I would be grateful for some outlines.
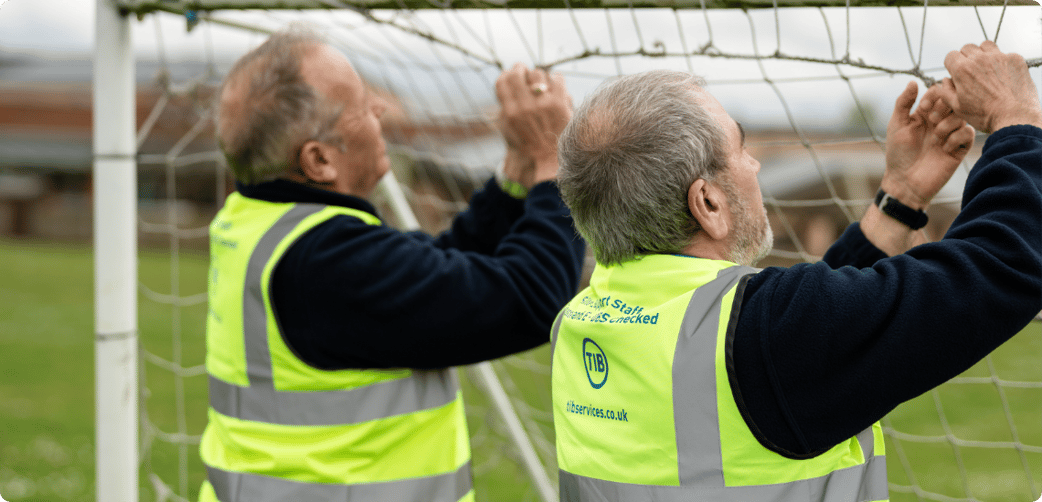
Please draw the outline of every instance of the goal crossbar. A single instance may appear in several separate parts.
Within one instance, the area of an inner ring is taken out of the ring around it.
[[[116,5],[125,12],[142,15],[157,11],[182,13],[198,11],[266,9],[271,10],[331,9],[462,9],[509,8],[513,9],[608,8],[664,8],[685,9],[689,8],[722,9],[738,8],[751,9],[811,7],[909,7],[980,6],[1039,6],[1035,0],[827,0],[447,0],[443,2],[431,0],[116,0]]]

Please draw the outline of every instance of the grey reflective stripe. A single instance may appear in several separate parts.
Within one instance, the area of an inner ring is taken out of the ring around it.
[[[263,282],[264,270],[280,242],[300,224],[305,218],[322,210],[327,206],[315,204],[296,204],[276,221],[270,229],[262,236],[249,258],[244,283],[245,287],[243,301],[243,327],[245,338],[245,351],[248,375],[251,386],[262,385],[273,388],[271,360],[267,336],[267,315],[263,293]]]
[[[696,289],[690,301],[681,325],[673,360],[673,400],[677,447],[679,480],[681,485],[699,485],[709,487],[723,487],[724,483],[717,407],[715,354],[722,300],[725,293],[735,285],[742,276],[756,271],[747,267],[735,266],[720,271],[714,280]]]
[[[886,457],[882,455],[878,455],[868,458],[866,464],[866,470],[861,479],[861,484],[857,500],[858,502],[867,501],[881,501],[889,499],[889,490],[887,476]]]
[[[413,371],[409,377],[380,382],[349,390],[304,392],[275,391],[272,387],[257,385],[248,388],[240,387],[209,376],[210,404],[215,411],[223,415],[245,420],[285,425],[305,425],[309,426],[353,424],[445,406],[457,399],[458,382],[454,371],[437,370],[433,371]]]
[[[555,352],[558,335],[563,320],[563,316],[560,312],[555,320],[551,330],[551,355],[550,353],[551,360],[550,362],[552,367],[554,352]]]
[[[863,451],[864,456],[866,460],[870,459],[874,454],[874,435],[872,426],[869,427],[857,435],[857,439]]]
[[[873,425],[869,427],[857,435],[857,439],[863,451],[866,462],[870,464],[870,468],[879,469],[878,465],[882,465],[882,473],[869,471],[867,476],[862,479],[857,501],[869,501],[888,500],[889,494],[885,465],[885,455],[875,455],[874,448],[874,436]]]
[[[628,501],[687,502],[693,501],[706,502],[789,502],[793,501],[810,502],[872,502],[888,499],[885,456],[874,456],[867,463],[835,471],[824,477],[767,485],[720,487],[696,486],[666,486],[640,485],[607,481],[577,475],[560,470],[561,502],[611,502]]]
[[[470,461],[453,472],[434,476],[393,481],[356,484],[352,485],[308,483],[247,473],[231,472],[207,466],[207,475],[217,497],[221,502],[326,502],[363,501],[367,502],[382,501],[409,502],[457,502],[471,490]]]

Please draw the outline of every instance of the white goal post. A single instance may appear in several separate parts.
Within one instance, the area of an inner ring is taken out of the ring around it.
[[[96,12],[96,49],[94,63],[93,149],[95,297],[95,430],[96,500],[127,502],[138,500],[138,409],[137,264],[137,219],[135,91],[134,61],[130,19],[108,1],[98,0]]]
[[[222,159],[216,152],[192,150],[212,122],[211,94],[223,68],[214,34],[242,33],[244,48],[299,18],[333,32],[334,44],[356,50],[350,55],[364,78],[396,98],[390,147],[395,167],[382,185],[377,205],[399,229],[432,229],[463,207],[474,182],[490,174],[502,146],[494,141],[492,82],[499,70],[518,60],[564,73],[576,101],[603,79],[659,66],[683,69],[705,75],[711,90],[750,132],[750,147],[762,162],[761,185],[778,241],[768,264],[784,265],[817,259],[837,230],[857,219],[872,196],[866,189],[878,181],[888,110],[876,96],[891,100],[909,79],[926,85],[945,75],[938,59],[963,43],[999,38],[1025,55],[1037,84],[1042,83],[1042,9],[1029,0],[462,0],[97,0],[94,72],[94,170],[96,500],[137,502],[149,483],[155,500],[193,500],[198,489],[192,464],[198,435],[184,415],[206,412],[184,404],[185,381],[201,378],[201,367],[181,361],[180,319],[172,321],[173,357],[154,355],[138,334],[139,296],[177,308],[199,305],[206,295],[178,289],[175,269],[169,291],[159,292],[138,278],[139,234],[153,232],[171,236],[171,256],[179,253],[178,239],[205,236],[205,228],[177,222],[179,168],[192,164],[214,166],[218,194],[227,191]],[[1037,497],[1042,487],[1042,377],[1024,376],[1024,365],[1042,365],[1042,331],[1036,323],[1012,352],[1033,360],[1008,362],[999,355],[884,420],[890,448],[891,494],[898,500],[971,501],[997,496]],[[482,404],[467,402],[469,419],[489,423],[488,430],[471,430],[475,443],[503,441],[485,449],[508,459],[526,480],[526,500],[556,501],[556,459],[543,384],[549,371],[542,354],[476,365],[464,371],[471,389],[482,394]],[[150,423],[145,373],[156,367],[172,376],[177,402],[172,432]],[[951,410],[979,398],[962,395],[965,388],[985,387],[998,432],[969,433]],[[163,166],[166,194],[149,200],[165,203],[167,220],[155,224],[140,213],[140,168]],[[959,208],[960,185],[985,138],[978,136],[976,149],[932,209],[930,235],[936,239]],[[199,73],[185,77],[170,69],[178,64],[170,30],[201,41]],[[1012,486],[1009,495],[973,474],[984,462],[965,452],[971,449],[1002,450],[1004,465],[986,474]],[[155,152],[150,141],[178,99],[185,131]],[[175,444],[176,482],[146,464],[156,441]],[[941,484],[916,464],[931,449],[953,467],[933,477],[956,477]],[[884,18],[897,40],[876,41],[857,24]],[[144,52],[159,54],[151,75],[134,74]],[[141,88],[149,79],[158,91],[142,115]],[[502,469],[497,458],[484,465],[475,457],[475,477]],[[955,34],[937,18],[947,11],[960,14]],[[934,416],[935,425],[918,425],[912,406]],[[1039,412],[1019,413],[1016,403],[1035,399]],[[819,32],[811,43],[793,34],[805,31]],[[135,41],[135,30],[148,34]]]

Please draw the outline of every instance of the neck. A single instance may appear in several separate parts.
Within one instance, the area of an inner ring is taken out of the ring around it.
[[[679,252],[683,255],[700,258],[718,260],[729,260],[729,248],[724,242],[708,238],[704,232],[698,232],[688,245]]]
[[[290,181],[308,186],[314,188],[326,190],[339,193],[345,193],[336,189],[336,185],[332,182],[318,182],[308,177],[301,172],[285,172],[281,178]]]

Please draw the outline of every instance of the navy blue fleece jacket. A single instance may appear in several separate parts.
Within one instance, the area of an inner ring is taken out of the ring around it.
[[[473,363],[519,352],[545,343],[550,326],[559,309],[577,292],[585,247],[553,182],[536,185],[523,202],[509,197],[492,180],[471,199],[470,208],[456,217],[450,230],[435,239],[420,232],[404,233],[386,226],[371,226],[352,216],[336,216],[305,233],[292,244],[276,266],[272,276],[272,303],[286,343],[303,361],[322,369],[371,368],[439,368]],[[308,202],[349,207],[376,214],[374,207],[365,200],[282,180],[237,187],[243,196],[274,202]]]
[[[962,210],[942,240],[918,246],[901,255],[887,257],[866,239],[857,224],[851,225],[819,263],[767,269],[743,279],[737,323],[730,339],[729,372],[743,416],[765,446],[792,458],[811,457],[858,433],[902,403],[963,372],[1022,329],[1042,308],[1042,129],[1024,125],[1004,128],[990,136],[964,188]]]

